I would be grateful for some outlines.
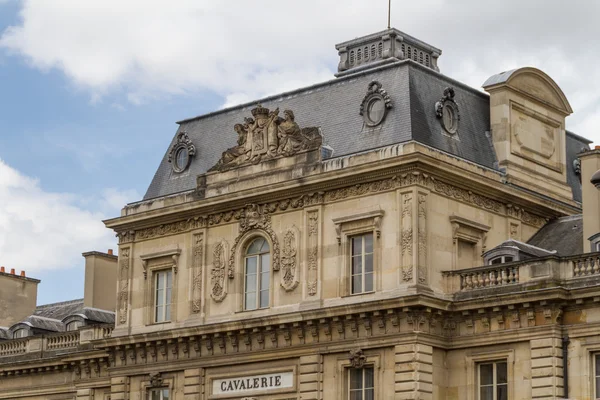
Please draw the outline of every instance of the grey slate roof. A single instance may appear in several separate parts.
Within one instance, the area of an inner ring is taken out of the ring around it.
[[[65,331],[65,327],[63,323],[59,320],[33,315],[18,323],[28,325],[33,328],[46,331],[59,332]]]
[[[166,152],[145,195],[144,200],[170,195],[195,189],[197,175],[203,174],[217,162],[223,151],[236,145],[237,135],[232,128],[237,123],[242,123],[258,103],[271,109],[292,109],[300,127],[320,127],[324,137],[324,143],[334,149],[333,157],[346,155],[413,140],[492,169],[498,169],[495,151],[491,142],[489,114],[489,95],[472,88],[410,60],[404,60],[342,77],[305,88],[185,120],[179,122],[180,126]],[[379,80],[392,99],[393,105],[382,124],[373,128],[366,127],[359,112],[360,105],[366,93],[368,84],[374,80]],[[458,133],[453,137],[442,133],[442,128],[435,114],[435,103],[441,98],[446,87],[454,87],[460,115]],[[168,155],[180,131],[185,131],[196,146],[196,154],[187,170],[180,174],[174,173],[168,160]],[[573,134],[567,134],[567,145],[568,183],[572,187],[575,200],[581,201],[581,187],[572,167],[574,156],[589,142]]]
[[[236,144],[237,136],[233,129],[235,124],[243,122],[244,117],[251,116],[250,111],[258,102],[269,108],[292,109],[300,127],[320,127],[324,136],[324,143],[334,148],[333,157],[342,156],[411,140],[415,140],[490,168],[494,166],[495,156],[485,132],[489,130],[489,99],[487,95],[409,60],[405,60],[359,73],[346,76],[292,92],[286,93],[180,122],[180,128],[174,136],[143,199],[159,197],[194,189],[197,175],[204,173],[218,161],[222,152]],[[364,126],[362,117],[359,113],[360,105],[367,91],[368,84],[374,80],[379,80],[392,99],[393,107],[382,124],[374,128]],[[457,140],[441,134],[441,126],[435,115],[435,103],[442,97],[444,89],[449,86],[455,87],[461,118]],[[186,131],[196,147],[196,154],[188,170],[180,174],[174,173],[168,160],[168,154],[180,131]]]
[[[74,300],[37,306],[35,311],[33,315],[38,316],[55,319],[57,320],[61,320],[69,315],[78,313],[79,310],[83,309],[83,298]]]
[[[508,239],[510,240],[505,241],[499,245],[485,253],[488,253],[496,249],[501,248],[513,248],[517,249],[520,253],[524,253],[527,255],[534,257],[542,257],[556,254],[556,252],[551,250],[547,250],[536,246],[531,244],[524,243],[513,239]]]
[[[70,314],[62,319],[64,321],[70,317],[75,316],[79,316],[87,320],[98,323],[105,323],[109,324],[115,322],[115,313],[110,311],[103,310],[89,307],[85,307],[72,314]]]
[[[538,231],[527,243],[551,251],[556,249],[558,256],[568,256],[583,253],[583,227],[582,214],[558,218],[549,222]]]

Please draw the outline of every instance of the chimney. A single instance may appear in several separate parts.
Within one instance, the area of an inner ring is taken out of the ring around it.
[[[113,250],[109,249],[107,253],[94,251],[81,254],[85,259],[85,275],[84,298],[84,306],[96,308],[115,312],[116,307],[117,267],[117,263],[118,257],[113,254]]]
[[[597,237],[600,232],[600,190],[595,186],[596,182],[592,182],[592,179],[598,180],[598,175],[594,176],[600,169],[600,145],[594,149],[578,155],[581,162],[582,198],[583,228],[583,249],[584,253],[597,250],[592,248],[590,240],[597,241]]]
[[[0,326],[9,327],[18,322],[23,320],[34,313],[37,303],[37,287],[40,281],[36,279],[29,278],[25,276],[25,271],[21,271],[21,275],[16,275],[14,267],[10,269],[10,273],[6,273],[6,267],[0,267],[0,304],[4,305],[0,314]]]

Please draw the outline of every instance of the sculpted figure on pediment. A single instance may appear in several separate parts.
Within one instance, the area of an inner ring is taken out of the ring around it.
[[[307,128],[301,129],[295,121],[295,116],[292,110],[284,110],[284,118],[279,116],[279,108],[272,111],[259,105],[250,111],[253,117],[246,117],[243,124],[237,124],[233,127],[238,136],[237,145],[223,152],[220,160],[208,171],[222,171],[248,164],[257,164],[263,161],[275,158],[289,156],[302,151],[317,149],[322,143],[322,137],[318,128]]]

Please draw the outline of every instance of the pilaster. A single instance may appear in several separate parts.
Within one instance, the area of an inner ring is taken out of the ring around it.
[[[128,394],[129,378],[125,377],[112,377],[111,380],[111,400],[128,400],[129,397]]]
[[[563,397],[563,374],[562,345],[560,337],[552,337],[544,339],[531,340],[531,363],[532,385],[532,399],[554,399]]]
[[[395,346],[395,399],[428,400],[433,400],[433,350],[432,346],[417,343],[413,344],[399,345]]]
[[[314,400],[319,399],[320,384],[321,378],[321,355],[308,356],[300,357],[299,380],[299,390],[302,400]]]

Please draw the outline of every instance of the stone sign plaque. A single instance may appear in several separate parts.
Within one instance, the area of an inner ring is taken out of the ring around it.
[[[212,384],[212,395],[234,395],[251,393],[255,392],[266,393],[272,391],[283,389],[290,389],[294,387],[294,374],[292,370],[283,372],[255,375],[249,375],[237,377],[232,377],[213,379]]]

